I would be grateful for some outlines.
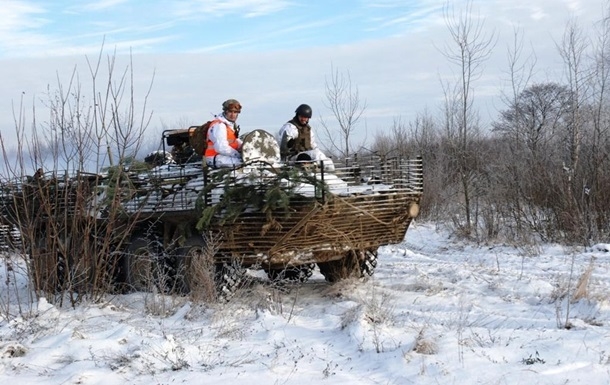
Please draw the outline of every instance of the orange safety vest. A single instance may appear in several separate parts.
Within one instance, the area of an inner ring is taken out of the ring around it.
[[[230,147],[236,150],[238,150],[239,145],[235,131],[229,127],[226,123],[221,120],[214,120],[209,126],[208,130],[218,122],[219,122],[225,125],[227,132],[227,139]],[[207,140],[207,145],[205,153],[205,157],[213,157],[219,154],[215,149],[213,143],[210,139],[210,136],[206,134]]]

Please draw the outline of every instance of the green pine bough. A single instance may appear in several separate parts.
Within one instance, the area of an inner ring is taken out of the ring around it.
[[[267,226],[277,223],[277,219],[289,217],[295,208],[295,202],[314,201],[314,197],[305,197],[297,192],[297,187],[304,185],[310,185],[314,187],[315,197],[324,196],[329,197],[328,188],[322,180],[299,168],[286,167],[279,169],[265,169],[269,171],[262,177],[258,174],[245,177],[239,180],[233,177],[233,171],[228,169],[215,173],[200,194],[197,203],[197,207],[201,212],[201,216],[196,226],[199,231],[209,230],[212,225],[232,225],[244,212],[255,212],[264,214]],[[220,187],[223,191],[218,203],[206,207],[203,203],[203,196]]]

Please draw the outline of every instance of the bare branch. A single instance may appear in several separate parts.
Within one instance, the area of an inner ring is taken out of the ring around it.
[[[322,124],[325,129],[328,138],[331,143],[332,147],[340,152],[341,156],[346,157],[350,155],[353,145],[351,141],[357,125],[366,108],[366,102],[360,98],[358,87],[353,85],[349,71],[345,73],[340,73],[339,70],[331,66],[331,77],[326,79],[326,101],[324,104],[331,112],[339,126],[339,133],[341,140],[341,144],[338,144],[332,131],[329,127],[326,121],[322,120]]]

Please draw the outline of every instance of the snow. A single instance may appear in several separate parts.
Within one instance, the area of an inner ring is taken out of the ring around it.
[[[610,271],[610,245],[600,244],[588,249],[546,245],[474,245],[451,238],[448,233],[429,223],[413,223],[403,243],[380,248],[378,268],[372,278],[328,284],[317,271],[306,284],[275,286],[258,273],[252,275],[252,282],[227,304],[192,303],[188,298],[148,293],[109,296],[102,301],[81,303],[73,307],[52,305],[44,299],[30,301],[21,257],[10,254],[2,258],[0,301],[0,382],[27,384],[189,384],[193,383],[254,384],[509,384],[608,384],[610,380]]]
[[[126,211],[133,213],[138,212],[179,211],[194,210],[199,194],[205,189],[205,183],[200,164],[177,165],[162,165],[138,176],[140,182],[145,185],[139,190],[146,193],[142,195],[138,195],[123,205]],[[389,184],[366,182],[355,185],[348,183],[336,175],[328,172],[323,174],[315,168],[308,173],[312,179],[324,182],[330,192],[338,196],[367,195],[394,190],[394,186]],[[280,163],[260,163],[254,162],[245,166],[231,171],[230,178],[234,179],[236,183],[247,185],[260,185],[277,177],[277,170],[284,165]],[[308,197],[315,197],[317,187],[310,183],[303,183],[295,184],[287,180],[282,181],[286,186],[293,185],[295,193]],[[224,184],[211,190],[210,203],[218,203],[224,193]],[[94,205],[104,202],[105,192],[102,188],[93,203]],[[211,170],[211,174],[218,172],[226,172],[227,169]],[[158,189],[159,181],[162,181],[163,192]],[[254,148],[251,153],[253,157],[257,156]],[[167,196],[166,191],[172,192]]]

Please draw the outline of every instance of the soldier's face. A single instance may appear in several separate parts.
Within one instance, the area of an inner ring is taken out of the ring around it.
[[[239,112],[235,110],[228,110],[225,112],[225,116],[227,119],[228,120],[232,122],[235,122],[239,114]]]
[[[309,120],[309,118],[301,116],[298,116],[298,118],[299,122],[303,125],[307,124]]]

